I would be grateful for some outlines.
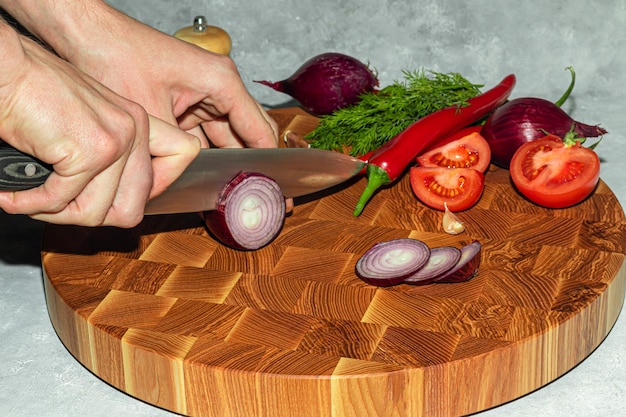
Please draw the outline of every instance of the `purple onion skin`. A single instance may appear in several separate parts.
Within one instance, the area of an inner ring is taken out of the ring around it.
[[[282,228],[284,222],[286,210],[284,198],[279,200],[283,203],[276,208],[280,224],[277,225],[277,229],[273,235],[267,237],[266,241],[259,245],[252,245],[244,244],[234,236],[232,229],[228,223],[226,211],[228,208],[226,203],[228,195],[232,192],[245,180],[252,177],[258,177],[266,179],[267,181],[274,182],[271,178],[259,173],[241,172],[227,184],[221,192],[219,197],[218,204],[215,210],[206,211],[201,214],[207,228],[221,243],[234,249],[245,251],[258,249],[263,246],[271,242]]]
[[[574,120],[562,109],[550,101],[540,98],[528,98],[524,97],[511,100],[498,108],[490,115],[480,133],[490,145],[492,162],[501,167],[508,169],[513,155],[518,148],[525,143],[544,137],[548,133],[563,138],[573,128],[577,135],[584,138],[591,137],[596,137],[606,134],[606,130],[598,126],[587,125]]]
[[[358,103],[360,94],[373,91],[379,84],[377,77],[366,65],[354,58],[340,53],[330,52],[318,55],[308,60],[301,66],[288,78],[277,82],[265,81],[255,81],[293,97],[307,111],[317,116],[329,115],[336,110]]]
[[[239,244],[233,237],[231,232],[226,222],[225,217],[224,210],[215,209],[217,210],[206,211],[202,213],[205,224],[214,237],[218,239],[223,244],[234,249],[241,250],[248,250],[248,249]]]
[[[477,274],[480,263],[482,246],[479,241],[473,241],[473,242],[461,248],[462,255],[457,266],[440,276],[436,278],[431,282],[435,283],[455,283],[468,281]]]

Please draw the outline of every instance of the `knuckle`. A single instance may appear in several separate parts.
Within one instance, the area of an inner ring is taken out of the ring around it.
[[[125,212],[117,213],[102,220],[100,225],[107,226],[114,226],[122,228],[132,228],[138,225],[143,219],[143,214],[136,211],[127,211]]]
[[[103,219],[95,218],[83,218],[85,219],[81,221],[79,225],[87,227],[99,227],[103,225]]]
[[[136,116],[126,111],[120,111],[113,117],[111,117],[106,125],[96,136],[88,148],[88,161],[95,161],[96,166],[102,170],[129,153],[138,138],[138,132],[147,132],[147,116],[138,111]]]
[[[212,60],[215,60],[217,64],[221,66],[223,70],[234,74],[238,73],[238,69],[234,61],[230,56],[226,55],[212,55]]]

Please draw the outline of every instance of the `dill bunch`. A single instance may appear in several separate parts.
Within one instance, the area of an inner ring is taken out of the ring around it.
[[[473,84],[458,73],[441,73],[422,69],[413,71],[403,71],[404,81],[398,80],[378,91],[365,93],[360,96],[360,101],[353,105],[337,110],[331,114],[322,116],[317,127],[305,136],[311,147],[320,149],[344,151],[348,148],[351,155],[360,156],[378,148],[405,129],[413,122],[435,111],[452,106],[463,106],[467,100],[480,94],[481,85]]]

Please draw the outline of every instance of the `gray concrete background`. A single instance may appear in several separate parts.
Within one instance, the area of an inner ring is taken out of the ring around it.
[[[623,0],[549,1],[524,1],[342,0],[295,1],[291,0],[195,0],[110,0],[111,4],[168,34],[190,23],[196,14],[205,14],[211,23],[224,28],[233,36],[233,57],[249,90],[260,102],[269,107],[289,105],[288,97],[252,82],[253,78],[277,80],[288,76],[309,57],[322,52],[339,51],[356,57],[378,69],[382,86],[402,77],[402,70],[431,69],[443,72],[460,72],[470,80],[490,86],[512,71],[519,81],[512,97],[530,95],[556,100],[569,84],[569,73],[563,70],[571,64],[577,70],[577,87],[564,109],[578,120],[593,124],[601,123],[609,132],[598,149],[602,162],[602,178],[612,188],[623,206],[626,202],[625,161],[626,145],[624,113],[626,4]],[[173,414],[143,403],[103,383],[72,358],[58,340],[49,322],[43,292],[39,254],[42,225],[26,218],[0,215],[0,410],[1,417],[43,416],[48,417],[83,416],[165,417]],[[565,417],[626,416],[626,320],[624,311],[604,343],[575,369],[538,391],[500,407],[480,413],[480,417],[513,416],[548,416]]]
[[[195,14],[205,14],[209,22],[225,29],[233,38],[232,56],[251,92],[258,100],[267,105],[279,105],[287,101],[286,97],[251,82],[255,79],[282,79],[288,76],[308,58],[322,52],[335,51],[346,53],[372,65],[378,71],[382,86],[402,77],[402,70],[424,68],[445,72],[459,72],[472,81],[491,85],[512,71],[519,77],[515,94],[535,95],[557,99],[568,85],[570,75],[562,70],[569,65],[575,66],[578,76],[576,95],[598,97],[599,92],[621,93],[617,87],[624,78],[619,69],[625,66],[625,55],[617,53],[623,45],[622,25],[626,19],[626,6],[623,1],[607,0],[569,1],[505,1],[475,0],[466,1],[398,0],[319,0],[315,1],[259,0],[252,2],[241,0],[180,0],[175,3],[162,0],[114,0],[109,3],[167,33],[174,33],[178,28],[190,25]]]

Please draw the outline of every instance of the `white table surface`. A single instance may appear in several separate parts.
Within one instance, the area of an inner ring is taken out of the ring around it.
[[[234,37],[233,56],[251,93],[267,107],[289,104],[287,98],[250,81],[262,78],[275,80],[286,77],[309,56],[330,50],[345,52],[377,66],[382,85],[403,77],[400,70],[423,68],[459,72],[471,80],[490,87],[511,71],[519,77],[513,96],[537,96],[555,100],[567,86],[570,77],[564,68],[572,64],[579,74],[576,89],[564,109],[583,122],[603,125],[609,132],[597,150],[601,158],[601,176],[624,207],[626,203],[626,131],[624,97],[626,65],[624,56],[626,9],[623,1],[543,2],[535,1],[451,1],[444,3],[421,0],[410,2],[363,0],[301,2],[297,4],[289,0],[229,1],[178,0],[175,4],[166,0],[121,0],[109,2],[145,22],[168,33],[188,24],[196,13],[212,17]],[[93,416],[157,417],[175,415],[133,398],[101,381],[76,361],[59,341],[49,320],[44,295],[40,257],[41,234],[44,225],[25,217],[0,214],[0,417],[40,416],[44,417]],[[550,416],[563,417],[626,416],[626,314],[623,310],[609,336],[590,356],[564,376],[528,395],[477,415],[484,417],[507,416]]]

